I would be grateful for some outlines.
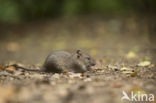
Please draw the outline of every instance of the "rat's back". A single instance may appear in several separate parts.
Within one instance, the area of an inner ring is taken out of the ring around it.
[[[64,71],[77,72],[83,72],[87,71],[90,67],[95,65],[95,64],[91,57],[87,55],[86,54],[81,52],[80,50],[77,50],[76,53],[71,54],[71,53],[64,51],[56,51],[52,53],[49,55],[48,56],[46,59],[44,64],[43,67],[42,71],[47,72],[60,73]]]
[[[65,51],[56,51],[48,55],[48,57],[47,57],[43,66],[43,71],[47,72],[51,72],[58,73],[62,72],[64,67],[65,67],[66,63],[69,59],[71,56],[71,54]]]

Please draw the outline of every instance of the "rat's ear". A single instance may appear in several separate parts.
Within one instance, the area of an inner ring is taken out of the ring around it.
[[[80,58],[82,55],[81,50],[77,50],[76,52],[77,54],[77,58]]]
[[[81,50],[77,50],[76,52],[77,54],[81,54]]]

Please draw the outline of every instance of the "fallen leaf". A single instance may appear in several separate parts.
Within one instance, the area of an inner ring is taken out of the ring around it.
[[[147,67],[151,68],[156,67],[154,66],[156,65],[152,64]]]
[[[118,67],[113,65],[108,65],[108,68],[115,70],[118,70]]]
[[[149,61],[143,61],[139,63],[138,66],[144,67],[147,66],[148,66],[152,63]]]
[[[0,66],[0,70],[4,70],[5,68],[5,66],[1,65]]]
[[[135,72],[131,71],[123,71],[122,73],[127,74],[131,74]]]
[[[6,68],[5,69],[5,70],[10,71],[16,71],[16,68],[12,65],[11,65]]]
[[[127,53],[129,54],[126,55],[126,58],[131,59],[136,58],[137,57],[135,52],[131,51]]]
[[[127,67],[123,67],[119,70],[124,71],[131,71],[132,69]]]
[[[44,77],[44,75],[39,74],[35,73],[28,76],[32,77],[30,78],[39,79],[43,79]]]
[[[82,78],[82,74],[80,73],[74,73],[70,72],[69,77],[72,78]]]
[[[131,72],[130,76],[133,77],[137,76],[138,72],[136,71],[132,73]]]

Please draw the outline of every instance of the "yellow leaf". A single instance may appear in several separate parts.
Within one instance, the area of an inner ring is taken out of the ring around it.
[[[135,58],[136,58],[136,53],[132,51],[130,51],[126,56],[126,58],[130,59]]]
[[[130,71],[123,71],[122,73],[127,74],[131,74],[135,72]]]
[[[147,66],[148,66],[152,63],[149,61],[143,61],[139,63],[138,66],[144,67]]]
[[[123,67],[119,70],[124,71],[128,71],[133,70],[131,68]]]

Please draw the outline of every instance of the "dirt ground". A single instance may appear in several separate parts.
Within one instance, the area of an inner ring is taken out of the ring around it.
[[[123,96],[123,91],[127,93],[129,97],[133,91],[136,95],[136,98],[143,94],[147,94],[148,98],[152,94],[156,97],[156,58],[156,49],[150,40],[147,34],[148,32],[146,25],[135,17],[129,17],[123,18],[119,17],[111,18],[93,17],[95,18],[89,18],[61,19],[51,20],[13,25],[5,25],[1,26],[0,47],[0,103],[138,103],[156,103],[156,101],[138,101],[120,100]],[[70,72],[58,74],[32,72],[15,70],[15,68],[10,64],[16,64],[21,65],[24,67],[34,68],[38,69],[43,63],[47,55],[54,50],[63,50],[71,52],[75,52],[76,49],[80,49],[91,55],[96,62],[96,65],[89,71],[83,74],[79,73],[72,73]]]

